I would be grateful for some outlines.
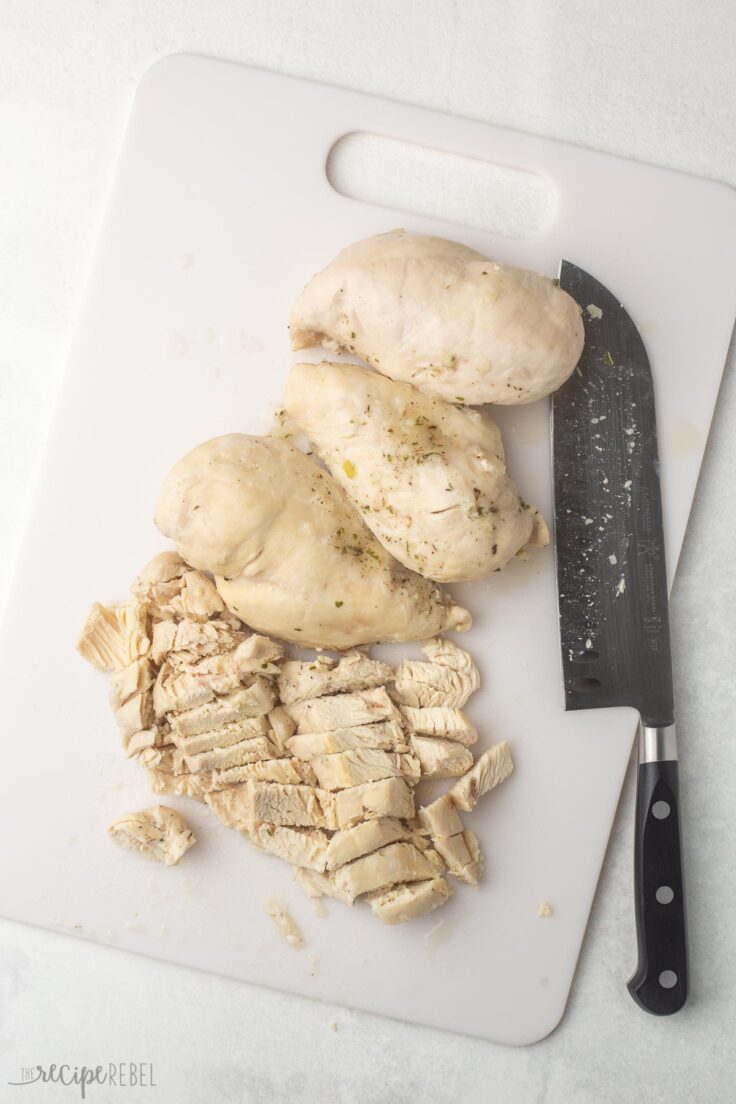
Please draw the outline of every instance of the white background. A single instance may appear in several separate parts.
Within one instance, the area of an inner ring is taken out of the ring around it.
[[[705,9],[686,0],[583,2],[568,0],[346,0],[178,0],[0,0],[0,502],[0,588],[6,593],[56,392],[135,84],[147,66],[166,53],[187,51],[247,62],[504,124],[727,181],[736,187],[736,12],[729,0],[710,0]],[[388,1103],[611,1104],[632,1100],[726,1104],[733,1099],[736,968],[732,830],[736,760],[733,650],[736,615],[732,570],[736,509],[736,387],[730,358],[674,594],[673,618],[694,988],[689,1006],[673,1020],[655,1020],[636,1010],[623,985],[634,960],[631,878],[632,776],[624,794],[566,1018],[552,1037],[530,1049],[514,1050],[346,1012],[0,921],[0,1099],[43,1104],[78,1099],[76,1089],[8,1088],[24,1064],[59,1062],[153,1061],[157,1089],[89,1091],[90,1100],[314,1102]]]

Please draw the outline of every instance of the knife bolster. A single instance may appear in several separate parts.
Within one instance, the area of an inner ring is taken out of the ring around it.
[[[648,726],[641,723],[639,730],[639,763],[674,761],[678,760],[676,737],[676,729],[674,724],[667,726]]]

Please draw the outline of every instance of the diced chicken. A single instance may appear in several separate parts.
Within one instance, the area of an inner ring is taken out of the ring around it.
[[[295,949],[302,949],[305,943],[302,933],[285,904],[276,897],[270,897],[266,903],[266,911],[268,916],[273,922],[278,931],[288,944]]]
[[[304,784],[283,784],[252,779],[235,789],[240,793],[244,808],[242,820],[254,824],[264,823],[296,827],[337,828],[337,823],[333,796],[325,791]]]
[[[171,738],[179,750],[186,755],[192,755],[218,747],[227,747],[255,737],[268,735],[269,728],[266,716],[252,718],[246,718],[223,725],[216,729],[186,737],[182,737],[173,727],[171,733]]]
[[[130,737],[139,732],[152,726],[154,719],[151,691],[147,689],[133,695],[121,706],[115,710],[115,717],[125,748]]]
[[[111,824],[108,830],[115,841],[124,846],[141,854],[151,860],[161,862],[168,866],[177,864],[182,856],[196,841],[194,835],[188,827],[183,817],[176,811],[161,804],[138,812],[129,814],[118,819]]]
[[[174,551],[165,551],[154,556],[133,581],[130,588],[132,593],[144,603],[151,600],[151,587],[164,583],[170,582],[180,578],[192,568]]]
[[[393,842],[406,838],[407,832],[405,826],[396,818],[380,818],[359,823],[351,828],[338,831],[331,838],[327,852],[327,870],[330,871]]]
[[[274,757],[274,748],[267,736],[245,739],[229,746],[218,747],[196,754],[183,756],[187,769],[192,773],[211,770],[222,770],[262,760],[268,760]]]
[[[408,728],[415,734],[435,736],[455,741],[467,747],[476,743],[478,738],[477,730],[469,719],[461,710],[441,707],[419,708],[400,706],[400,712]]]
[[[172,730],[180,736],[189,736],[219,728],[226,724],[267,714],[272,708],[275,700],[273,688],[267,680],[258,678],[249,687],[190,710],[184,711],[170,719]]]
[[[397,668],[394,679],[395,685],[392,697],[403,705],[417,708],[443,707],[461,709],[471,695],[480,685],[480,675],[476,665],[468,653],[448,640],[437,639],[428,642],[422,649],[430,662],[405,661]]]
[[[502,741],[489,749],[479,757],[472,769],[459,779],[449,792],[451,799],[458,808],[468,811],[473,809],[481,796],[507,779],[513,770],[513,762],[507,741]]]
[[[214,584],[202,571],[189,571],[182,576],[182,585],[179,597],[171,602],[171,608],[181,616],[196,620],[205,621],[211,617],[224,611],[225,605]]]
[[[335,791],[394,777],[408,777],[415,781],[420,777],[419,764],[412,756],[398,753],[391,753],[377,749],[356,749],[317,757],[310,761],[321,786],[328,790]]]
[[[364,784],[337,793],[335,804],[339,828],[348,828],[363,820],[374,819],[380,817],[396,817],[400,819],[411,819],[414,815],[414,797],[411,789],[403,778],[391,778],[380,781]]]
[[[347,653],[338,663],[328,657],[320,656],[314,661],[288,661],[284,663],[278,683],[280,701],[285,705],[326,695],[363,690],[385,685],[393,676],[392,668],[386,664],[370,658],[360,651]]]
[[[473,755],[468,749],[455,741],[416,735],[409,738],[411,750],[418,759],[421,767],[421,777],[426,778],[443,778],[458,777],[468,771],[473,764]]]
[[[110,679],[109,700],[113,710],[120,708],[134,695],[149,690],[153,685],[155,674],[153,666],[149,658],[144,656],[125,667],[112,671]]]
[[[408,750],[402,727],[395,721],[390,720],[320,733],[304,733],[293,736],[286,743],[287,750],[294,756],[301,759],[310,760],[315,757],[353,749],[372,748],[387,750]]]
[[[325,870],[327,849],[330,837],[321,829],[301,829],[265,824],[261,824],[245,833],[252,844],[261,850],[277,856],[294,865],[321,873]],[[231,793],[227,790],[212,796],[217,797]]]
[[[397,842],[356,860],[348,865],[339,868],[335,873],[335,884],[354,899],[364,894],[399,883],[418,881],[435,877],[437,871],[435,865],[411,843]]]
[[[145,606],[138,602],[130,602],[108,607],[94,602],[77,642],[77,650],[87,661],[99,670],[108,671],[126,667],[149,652],[148,620]]]
[[[191,775],[177,775],[155,768],[149,768],[149,777],[152,789],[155,793],[188,797],[201,802],[205,802],[205,795],[209,790],[211,782],[211,776],[207,774]]]
[[[473,832],[465,831],[448,837],[440,837],[434,840],[434,845],[444,862],[450,874],[462,881],[472,886],[477,887],[483,868],[483,861],[477,838]]]
[[[176,673],[165,660],[158,673],[153,692],[153,700],[156,716],[160,718],[169,712],[188,711],[212,700],[215,696],[215,691],[190,672]]]
[[[334,874],[320,872],[295,866],[295,879],[309,897],[314,901],[325,895],[338,900],[350,907],[353,903],[353,898],[335,884]]]
[[[398,717],[397,711],[383,686],[374,689],[314,699],[296,703],[288,707],[288,711],[297,724],[297,732],[302,733],[324,732],[368,724],[373,722]]]
[[[250,779],[287,784],[297,784],[302,783],[313,786],[317,786],[317,779],[309,764],[286,758],[279,758],[242,765],[225,770],[213,772],[212,789],[217,790],[245,782]]]
[[[419,918],[445,903],[452,894],[452,889],[443,877],[437,877],[430,880],[401,885],[370,895],[369,901],[373,913],[385,923],[393,925]]]
[[[239,644],[234,653],[235,666],[243,675],[250,672],[256,674],[260,673],[277,674],[279,670],[278,665],[284,657],[284,650],[282,646],[269,638],[258,634],[252,634]]]
[[[418,820],[421,826],[426,829],[435,841],[443,837],[451,837],[463,831],[463,825],[458,813],[457,808],[449,794],[445,794],[430,804],[419,808],[417,815]]]
[[[279,755],[287,755],[287,742],[296,730],[296,724],[283,707],[278,705],[268,713],[268,720],[271,727],[271,738]]]
[[[133,759],[138,759],[142,755],[151,749],[155,749],[161,741],[160,733],[157,727],[153,727],[137,731],[123,740],[126,757]]]

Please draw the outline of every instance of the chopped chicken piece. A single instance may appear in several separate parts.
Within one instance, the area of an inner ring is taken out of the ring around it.
[[[252,634],[237,647],[234,656],[236,667],[244,674],[248,672],[257,674],[261,673],[276,674],[280,671],[277,666],[284,657],[284,650],[282,646],[269,638],[258,634]]]
[[[287,382],[285,405],[377,539],[402,565],[438,583],[483,579],[510,563],[516,553],[530,542],[538,512],[524,503],[507,472],[500,430],[486,414],[425,395],[409,383],[389,380],[357,364],[326,363],[294,365]]]
[[[137,731],[128,737],[124,739],[124,747],[125,753],[127,758],[137,759],[143,752],[156,747],[161,741],[160,734],[157,727]]]
[[[267,736],[249,738],[228,746],[220,747],[215,747],[197,754],[183,756],[187,769],[192,773],[210,770],[222,770],[262,760],[273,759],[275,750]]]
[[[409,381],[424,391],[452,402],[475,404],[529,403],[553,392],[573,372],[583,348],[584,330],[579,305],[553,281],[541,275],[495,262],[463,244],[436,237],[411,234],[400,228],[350,245],[306,285],[291,312],[289,326],[292,349],[321,344],[331,350],[350,351],[388,377]]]
[[[370,658],[360,651],[353,651],[341,658],[339,663],[327,657],[319,656],[314,662],[286,661],[283,665],[278,684],[280,701],[285,705],[326,695],[368,689],[384,685],[393,678],[393,669],[386,664]]]
[[[411,843],[397,842],[357,859],[351,863],[338,869],[335,873],[335,884],[354,899],[364,894],[399,883],[418,881],[435,877],[437,871],[435,865]]]
[[[115,710],[115,718],[123,740],[124,747],[127,747],[127,742],[134,734],[151,727],[153,723],[154,717],[151,692],[147,689],[132,696],[121,706]]]
[[[341,790],[394,777],[408,777],[415,781],[420,778],[419,762],[413,756],[397,753],[391,753],[378,749],[359,748],[338,753],[319,756],[310,761],[321,786],[330,791]]]
[[[446,738],[466,746],[471,746],[478,741],[478,731],[469,719],[461,710],[441,707],[419,708],[400,706],[400,711],[407,726],[415,734],[428,735]]]
[[[194,835],[179,812],[165,806],[159,805],[141,811],[129,814],[118,819],[111,824],[108,830],[115,841],[128,848],[137,851],[149,859],[169,865],[175,865],[186,851],[196,842]]]
[[[153,691],[153,700],[156,716],[160,718],[169,712],[188,711],[206,703],[215,697],[215,690],[191,672],[176,673],[166,660],[159,670]]]
[[[458,813],[457,808],[449,794],[447,793],[430,804],[419,808],[417,815],[420,825],[427,830],[435,841],[443,837],[451,837],[463,831],[463,825]]]
[[[204,443],[178,462],[167,477],[157,506],[156,522],[163,533],[175,540],[182,555],[196,567],[215,572],[218,591],[232,612],[261,632],[304,646],[342,649],[379,640],[396,641],[428,637],[451,628],[469,628],[471,617],[437,587],[399,565],[368,530],[332,477],[286,441],[235,434]]]
[[[296,722],[298,733],[309,733],[322,732],[368,724],[375,721],[396,718],[398,714],[384,687],[297,702],[288,707],[288,712]]]
[[[386,924],[398,924],[421,917],[447,901],[452,893],[452,888],[443,877],[437,877],[430,880],[401,885],[370,895],[369,900],[373,913]]]
[[[180,578],[191,569],[175,551],[165,551],[154,556],[133,581],[130,588],[132,593],[144,603],[151,600],[151,588],[156,585],[173,581]]]
[[[410,746],[413,753],[419,760],[422,778],[443,778],[458,777],[466,772],[473,764],[473,755],[468,749],[455,741],[415,735],[410,738]]]
[[[319,873],[324,872],[326,863],[326,854],[329,838],[325,832],[319,829],[302,829],[266,824],[261,824],[244,833],[253,845],[264,851],[277,856],[291,864],[313,870]],[[218,797],[232,792],[227,790],[211,796]]]
[[[257,780],[290,784],[304,783],[313,786],[317,786],[317,779],[309,764],[286,758],[265,760],[213,772],[212,789],[217,790],[245,782],[252,778]]]
[[[211,656],[231,651],[244,643],[248,638],[245,632],[235,630],[226,621],[218,620],[201,622],[190,620],[177,622],[160,622],[154,626],[153,637],[154,658],[159,653],[163,659],[167,652],[185,652],[194,653],[198,656]]]
[[[538,917],[543,918],[547,918],[553,916],[553,910],[549,902],[545,901],[541,901],[538,910]]]
[[[459,779],[448,793],[457,807],[466,811],[472,811],[480,797],[499,784],[506,780],[513,771],[513,762],[507,741],[502,741],[489,749],[479,757],[472,769]]]
[[[318,733],[304,733],[293,736],[286,743],[287,750],[298,758],[308,760],[320,755],[325,755],[360,748],[378,748],[386,750],[408,750],[402,727],[397,721],[390,720]]]
[[[214,583],[204,574],[200,571],[189,571],[182,576],[182,584],[179,596],[171,602],[171,608],[181,616],[196,620],[206,621],[211,617],[224,611],[225,605]]]
[[[296,949],[301,949],[306,945],[301,931],[284,903],[274,896],[266,901],[266,910],[267,914],[274,924],[279,932],[289,945]]]
[[[483,868],[483,861],[477,838],[473,832],[465,831],[448,837],[440,837],[433,840],[434,845],[444,862],[450,874],[462,881],[472,886],[477,887]]]
[[[83,627],[77,643],[77,651],[91,664],[101,671],[110,671],[125,667],[147,654],[150,648],[146,608],[138,602],[129,602],[105,608],[101,603],[94,603]]]
[[[174,621],[168,620],[154,623],[152,627],[151,646],[151,657],[156,664],[160,665],[169,653],[175,650],[175,643],[178,624]]]
[[[313,902],[325,895],[338,900],[349,906],[353,906],[353,899],[350,894],[339,888],[335,883],[334,874],[323,873],[313,870],[295,867],[295,878]]]
[[[250,687],[236,691],[232,694],[187,711],[180,712],[178,716],[171,717],[172,730],[181,736],[189,736],[221,727],[232,722],[258,717],[268,713],[273,708],[274,696],[273,688],[267,680],[258,678]]]
[[[254,824],[266,823],[285,826],[336,829],[337,823],[333,796],[324,790],[301,784],[283,784],[252,779],[233,790],[233,801],[238,791],[243,803],[242,821]]]
[[[411,819],[414,815],[414,797],[411,789],[403,778],[391,778],[380,781],[364,784],[337,793],[335,804],[339,828],[351,827],[360,821],[388,816],[403,819]]]
[[[207,774],[191,775],[177,775],[155,768],[149,768],[149,777],[152,789],[155,793],[188,797],[203,802],[211,784],[211,776]]]
[[[331,838],[327,851],[327,870],[330,871],[393,842],[406,838],[406,828],[398,819],[386,817],[362,822],[351,828],[338,831]]]
[[[268,735],[269,731],[268,723],[265,716],[253,718],[246,718],[223,725],[216,729],[186,737],[181,736],[172,726],[171,738],[178,749],[186,755],[192,755],[218,747],[227,747],[255,737]]]
[[[278,705],[268,713],[268,718],[271,728],[271,738],[279,755],[287,755],[287,743],[296,731],[296,724],[283,707]]]
[[[113,710],[120,708],[135,694],[150,690],[153,685],[155,676],[153,665],[145,655],[125,667],[114,670],[111,674],[110,681],[109,700]]]
[[[480,685],[480,675],[476,665],[468,653],[448,640],[431,640],[422,649],[430,662],[404,661],[395,672],[395,687],[392,697],[405,706],[424,708],[443,707],[458,709],[463,707],[471,695]]]

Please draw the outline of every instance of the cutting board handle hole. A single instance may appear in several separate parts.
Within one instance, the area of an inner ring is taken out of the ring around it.
[[[577,677],[572,680],[572,689],[579,692],[593,692],[601,688],[602,684],[599,679],[592,677]]]
[[[328,181],[335,191],[346,197],[411,214],[417,214],[511,238],[528,239],[541,237],[552,226],[557,208],[557,191],[550,180],[533,172],[415,144],[367,132],[352,132],[336,140],[328,155],[325,170]]]

